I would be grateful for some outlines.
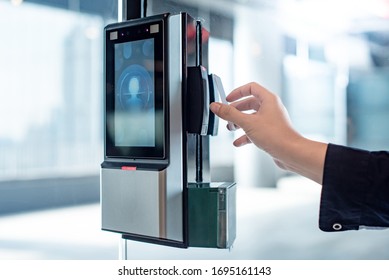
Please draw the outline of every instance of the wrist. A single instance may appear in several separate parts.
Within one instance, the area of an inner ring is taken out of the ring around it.
[[[325,157],[328,144],[308,139],[300,135],[299,135],[289,141],[285,149],[283,158],[277,158],[283,162],[287,170],[297,173],[314,181],[320,184],[322,183],[323,172],[324,166]]]

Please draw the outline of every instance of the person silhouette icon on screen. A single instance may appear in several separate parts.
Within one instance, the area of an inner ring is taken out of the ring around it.
[[[132,109],[141,110],[143,106],[143,102],[140,96],[143,92],[140,92],[140,83],[139,78],[135,76],[136,77],[131,77],[128,84],[128,98],[126,102],[127,107]]]

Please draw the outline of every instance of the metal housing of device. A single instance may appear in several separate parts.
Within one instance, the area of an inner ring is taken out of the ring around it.
[[[193,106],[193,96],[188,97],[188,69],[192,67],[207,66],[208,59],[207,46],[208,41],[202,43],[201,36],[202,25],[185,13],[175,15],[167,14],[128,21],[117,25],[113,25],[112,29],[146,23],[153,27],[156,22],[163,21],[164,39],[163,43],[164,53],[163,65],[164,73],[164,120],[166,140],[165,158],[146,158],[109,156],[105,150],[104,161],[101,166],[101,195],[102,229],[120,233],[123,238],[185,248],[189,246],[223,248],[230,248],[236,236],[235,209],[235,197],[236,189],[234,183],[210,183],[209,142],[208,127],[204,128],[201,121],[200,131],[187,131],[187,111],[189,106]],[[200,116],[208,122],[209,110],[209,96],[205,96],[202,108],[198,110]],[[211,240],[205,235],[198,234],[197,227],[207,233]],[[208,82],[208,77],[205,69],[202,79]],[[208,213],[203,212],[205,204],[212,211]],[[207,86],[204,92],[210,92]]]

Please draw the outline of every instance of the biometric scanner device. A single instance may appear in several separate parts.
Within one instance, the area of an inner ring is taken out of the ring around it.
[[[209,135],[217,135],[217,119],[209,110],[209,103],[217,99],[214,81],[216,76],[207,74],[206,66],[208,33],[202,28],[201,23],[194,20],[185,12],[175,15],[164,14],[108,25],[105,29],[105,81],[104,114],[105,138],[104,160],[101,166],[101,197],[102,229],[122,234],[122,238],[185,248],[190,246],[199,247],[228,248],[232,245],[236,234],[235,200],[236,192],[234,183],[222,182],[211,182],[209,166]]]

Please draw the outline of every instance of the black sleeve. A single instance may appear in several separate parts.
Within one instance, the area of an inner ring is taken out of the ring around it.
[[[321,198],[319,224],[320,229],[324,231],[333,231],[356,230],[363,228],[382,228],[389,227],[389,152],[372,152],[335,145],[329,143],[326,155],[323,177],[323,185]]]

